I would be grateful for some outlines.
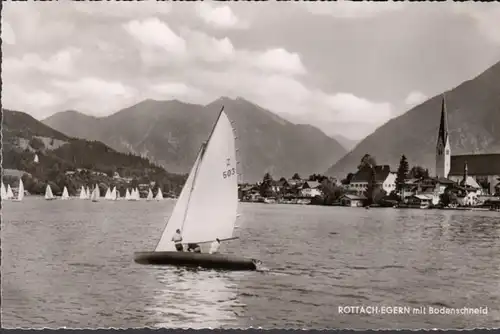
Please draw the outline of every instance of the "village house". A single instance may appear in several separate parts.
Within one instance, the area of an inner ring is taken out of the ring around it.
[[[300,190],[300,196],[305,197],[310,197],[321,196],[323,192],[319,189],[321,185],[319,182],[315,181],[307,181],[302,184],[302,186]]]
[[[410,196],[407,200],[408,204],[412,207],[423,208],[428,208],[438,203],[437,201],[436,203],[435,196],[432,194],[417,194]]]
[[[395,172],[390,172],[390,165],[380,165],[374,167],[375,171],[375,183],[380,187],[388,194],[395,190],[397,184],[395,183],[397,175]],[[368,187],[368,185],[372,176],[372,170],[369,168],[364,168],[355,173],[348,186],[348,191],[355,194],[360,195],[364,194]]]
[[[357,196],[359,195],[349,194],[345,194],[339,198],[339,202],[344,206],[355,207],[362,207],[365,201],[366,201],[366,197],[363,195]]]

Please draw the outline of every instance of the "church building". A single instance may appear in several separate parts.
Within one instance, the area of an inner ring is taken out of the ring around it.
[[[440,125],[438,132],[438,136],[436,150],[436,175],[437,179],[448,179],[458,183],[464,181],[464,170],[466,170],[467,179],[464,185],[474,186],[478,185],[488,194],[494,194],[500,190],[500,154],[483,154],[451,155],[451,150],[449,138],[446,102],[444,96],[442,102]]]

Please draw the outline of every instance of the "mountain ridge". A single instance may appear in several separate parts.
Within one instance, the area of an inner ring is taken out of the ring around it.
[[[110,115],[76,123],[72,114],[58,113],[46,118],[42,122],[69,135],[81,138],[98,140],[121,152],[130,152],[145,156],[169,170],[178,173],[187,173],[191,167],[201,143],[207,139],[222,105],[226,113],[232,122],[235,129],[243,171],[243,181],[255,182],[262,179],[263,175],[268,172],[275,176],[292,176],[295,172],[308,175],[322,171],[343,156],[346,152],[342,145],[313,126],[295,124],[266,109],[240,97],[233,99],[226,97],[221,97],[205,105],[192,104],[174,100],[161,101],[148,99],[118,111]]]

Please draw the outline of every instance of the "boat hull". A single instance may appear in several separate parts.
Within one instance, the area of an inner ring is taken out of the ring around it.
[[[134,255],[134,260],[136,263],[150,265],[169,265],[189,267],[200,267],[210,269],[235,270],[257,270],[256,260],[241,257],[219,254],[211,254],[187,252],[165,251],[163,252],[136,252]]]

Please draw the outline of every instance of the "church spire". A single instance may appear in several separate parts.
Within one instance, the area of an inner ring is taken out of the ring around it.
[[[438,146],[441,142],[443,148],[444,146],[445,148],[448,137],[448,133],[447,112],[445,95],[443,94],[441,110],[441,114],[440,125],[438,135]]]

